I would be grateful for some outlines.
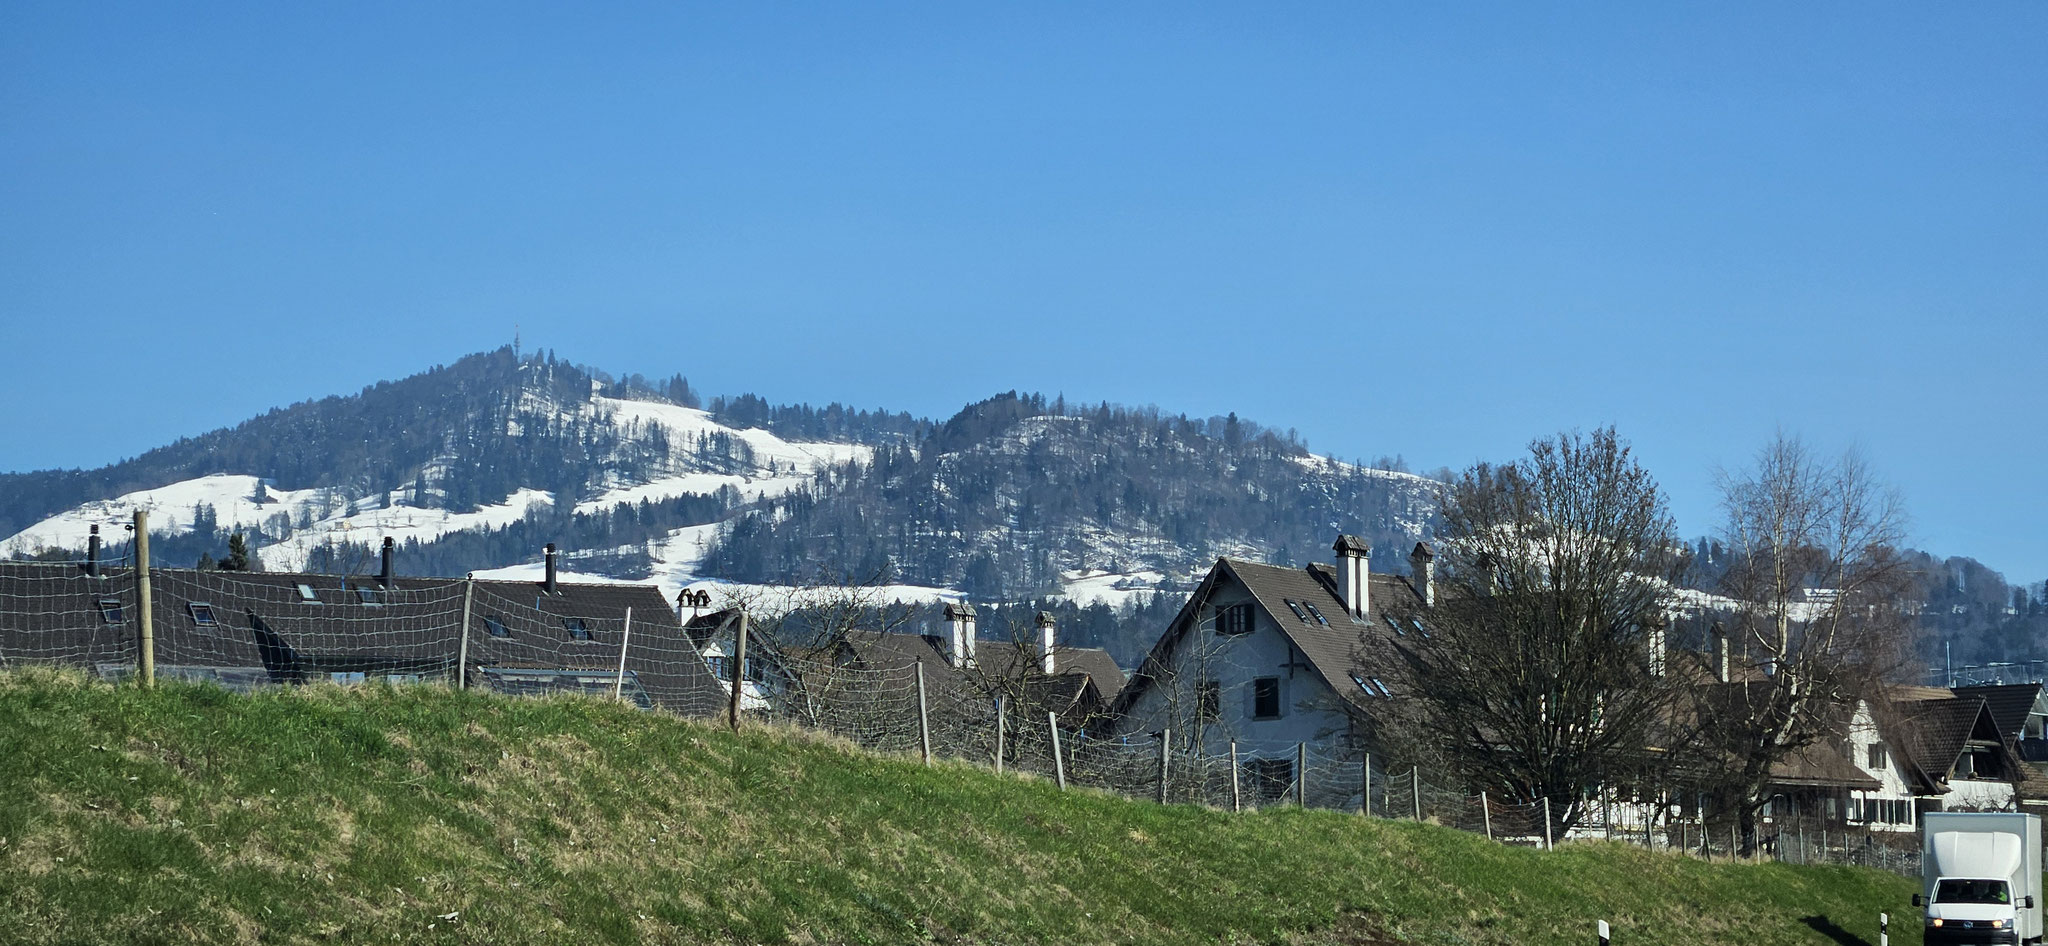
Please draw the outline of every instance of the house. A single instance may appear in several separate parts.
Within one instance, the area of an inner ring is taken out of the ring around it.
[[[1980,697],[1984,699],[1995,721],[2006,738],[2016,746],[2022,760],[2031,763],[2048,762],[2048,693],[2040,682],[1956,687],[1951,691],[1959,698]]]
[[[1220,557],[1158,640],[1113,706],[1111,731],[1127,737],[1170,730],[1176,744],[1220,756],[1234,743],[1259,792],[1275,796],[1291,779],[1298,744],[1335,744],[1340,752],[1362,752],[1369,743],[1359,710],[1376,700],[1399,699],[1397,640],[1430,634],[1428,608],[1435,595],[1433,552],[1419,542],[1412,552],[1410,576],[1371,574],[1366,543],[1354,536],[1340,535],[1334,544],[1335,562],[1294,568]]]
[[[697,605],[684,605],[694,612],[683,621],[683,632],[696,649],[713,679],[730,700],[732,662],[738,643],[738,630],[744,614],[740,608],[731,607],[705,613]],[[787,662],[771,637],[749,633],[741,692],[741,712],[765,712],[787,697],[791,681]]]

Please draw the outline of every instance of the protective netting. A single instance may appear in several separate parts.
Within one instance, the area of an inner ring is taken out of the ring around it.
[[[1172,732],[1113,736],[1080,697],[1082,677],[1048,677],[1012,662],[958,667],[914,635],[881,635],[864,648],[833,644],[795,651],[754,640],[746,667],[750,717],[835,734],[869,750],[994,766],[1133,797],[1243,811],[1298,805],[1382,818],[1427,820],[1510,844],[1544,846],[1579,839],[1607,839],[1716,857],[1773,858],[1800,863],[1848,863],[1911,874],[1918,871],[1918,839],[1909,826],[1873,830],[1823,818],[1765,818],[1749,839],[1726,817],[1701,819],[1682,787],[1638,786],[1562,804],[1469,792],[1425,766],[1366,753],[1338,738],[1289,745],[1241,744]],[[154,666],[159,677],[208,680],[236,688],[321,681],[460,684],[512,693],[583,692],[689,717],[719,718],[729,711],[731,683],[714,672],[707,648],[651,588],[448,579],[327,576],[151,569]],[[0,562],[0,668],[70,664],[111,679],[132,676],[140,665],[140,581],[132,567]],[[722,674],[738,669],[718,651]]]

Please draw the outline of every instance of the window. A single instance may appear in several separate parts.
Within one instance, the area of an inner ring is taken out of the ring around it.
[[[705,657],[709,672],[713,679],[723,682],[730,681],[729,656],[718,654]]]
[[[1220,684],[1215,681],[1201,681],[1198,690],[1198,703],[1197,710],[1199,719],[1203,721],[1218,721],[1221,716],[1220,704],[1221,700]]]
[[[1306,623],[1309,619],[1301,604],[1291,599],[1283,599],[1285,604],[1298,619]]]
[[[329,673],[330,681],[341,685],[360,685],[366,683],[367,675],[363,672],[344,672],[338,671]]]
[[[483,621],[488,635],[495,638],[508,638],[512,636],[508,628],[500,619],[490,616],[484,616]]]
[[[1279,759],[1254,759],[1246,765],[1254,794],[1263,801],[1276,801],[1285,797],[1294,780],[1293,764],[1291,760]]]
[[[1317,624],[1324,626],[1329,626],[1329,623],[1325,617],[1315,605],[1304,601],[1303,605],[1313,618]]]
[[[1380,695],[1384,697],[1393,697],[1390,689],[1382,682],[1380,678],[1372,678],[1371,682],[1377,689]]]
[[[310,584],[304,583],[299,583],[296,586],[300,599],[303,603],[316,604],[322,604],[315,590]]]
[[[1382,619],[1391,630],[1398,636],[1406,637],[1406,631],[1401,625],[1396,622],[1392,616],[1383,614]]]
[[[203,602],[192,602],[187,605],[188,613],[196,626],[207,627],[213,627],[218,626],[218,621],[211,605]]]
[[[1219,635],[1232,636],[1251,633],[1253,629],[1252,606],[1249,602],[1218,609],[1216,631]]]
[[[110,625],[116,625],[124,623],[125,619],[124,608],[119,598],[100,598],[97,604],[104,623]]]
[[[1882,770],[1888,767],[1888,755],[1885,744],[1881,743],[1874,743],[1867,747],[1867,768],[1875,770]]]
[[[381,606],[384,602],[382,590],[375,588],[358,585],[355,589],[359,602],[364,605]]]
[[[1253,719],[1275,719],[1281,717],[1280,680],[1276,677],[1255,678],[1252,685]]]
[[[563,619],[563,624],[571,640],[580,641],[590,641],[594,639],[591,631],[586,622],[580,618],[569,617]]]
[[[1411,616],[1407,619],[1410,626],[1425,639],[1430,639],[1430,633],[1426,627],[1418,619]]]

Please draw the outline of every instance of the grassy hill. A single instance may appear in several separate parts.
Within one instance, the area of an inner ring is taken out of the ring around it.
[[[784,731],[728,732],[588,700],[516,700],[433,688],[280,690],[247,697],[184,684],[147,692],[35,671],[0,676],[0,942],[786,942],[1591,944],[1594,919],[1611,920],[1617,943],[1874,944],[1877,912],[1909,913],[1892,942],[1915,944],[1908,880],[1868,870],[1715,864],[1595,842],[1546,852],[1497,846],[1466,833],[1329,812],[1280,810],[1248,815],[1134,802],[956,765],[923,766]]]

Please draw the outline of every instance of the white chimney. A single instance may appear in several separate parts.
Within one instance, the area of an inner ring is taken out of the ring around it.
[[[975,663],[976,623],[976,612],[970,603],[947,603],[943,614],[949,626],[948,645],[948,658],[952,666],[963,669]]]
[[[1645,628],[1648,653],[1649,672],[1652,676],[1663,677],[1666,673],[1666,622],[1661,617],[1653,619]]]
[[[1715,677],[1719,682],[1726,683],[1730,679],[1728,639],[1725,630],[1719,622],[1715,622],[1710,629],[1711,653],[1711,663]]]
[[[1337,581],[1340,595],[1348,612],[1355,618],[1364,618],[1369,610],[1369,547],[1361,538],[1340,533],[1333,547],[1337,555]]]
[[[1433,607],[1435,603],[1434,566],[1434,554],[1425,543],[1418,542],[1411,553],[1411,583],[1426,607]]]
[[[1039,631],[1040,660],[1042,671],[1049,676],[1057,673],[1055,652],[1056,644],[1056,623],[1051,611],[1040,611],[1036,617],[1036,625]]]

